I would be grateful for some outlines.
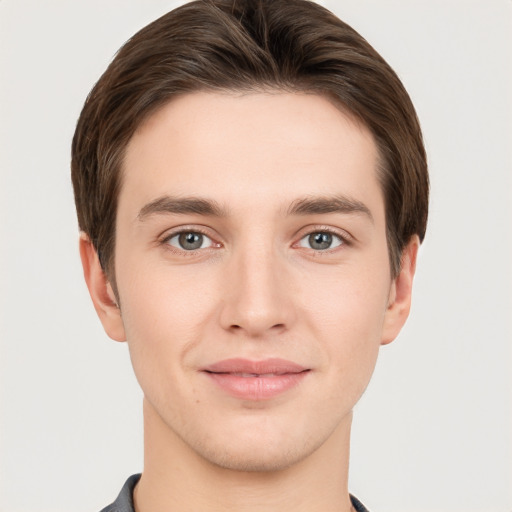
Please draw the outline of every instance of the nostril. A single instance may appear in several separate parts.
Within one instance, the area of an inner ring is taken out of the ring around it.
[[[281,331],[286,329],[284,328],[286,328],[284,323],[279,323],[274,325],[270,326],[269,330],[272,331]],[[231,325],[230,326],[230,330],[233,331],[237,331],[244,330],[244,329],[241,325],[237,324],[233,324]]]

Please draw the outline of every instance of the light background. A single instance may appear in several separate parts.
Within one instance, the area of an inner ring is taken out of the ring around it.
[[[512,2],[508,0],[384,0],[331,0],[323,3],[363,34],[397,71],[412,96],[422,122],[430,162],[432,193],[430,224],[421,252],[411,319],[397,341],[382,350],[374,379],[355,413],[350,488],[373,512],[512,512],[512,269],[512,100]],[[98,510],[113,500],[128,475],[142,469],[141,393],[132,374],[126,346],[109,340],[97,320],[82,279],[77,249],[77,230],[69,175],[70,141],[84,98],[119,46],[138,29],[181,2],[166,0],[0,0],[0,512],[82,512]]]

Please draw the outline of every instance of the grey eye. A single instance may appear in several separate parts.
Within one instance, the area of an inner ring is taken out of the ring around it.
[[[338,236],[328,232],[314,232],[307,235],[300,240],[299,246],[308,248],[319,251],[330,249],[340,246],[343,242],[341,238]]]
[[[169,238],[168,242],[171,246],[187,251],[191,251],[204,248],[211,247],[213,243],[210,238],[200,233],[190,231],[192,232],[182,232],[175,235]]]

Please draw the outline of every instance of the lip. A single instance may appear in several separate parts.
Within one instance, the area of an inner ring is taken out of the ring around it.
[[[305,377],[309,373],[310,369],[288,360],[273,358],[257,361],[238,358],[233,358],[217,362],[202,369],[205,375],[224,391],[236,398],[255,401],[271,399],[297,386]]]

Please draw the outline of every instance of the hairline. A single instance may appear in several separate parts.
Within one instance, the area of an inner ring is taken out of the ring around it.
[[[172,102],[181,97],[202,93],[222,94],[228,96],[242,96],[256,94],[303,94],[322,97],[328,101],[357,127],[363,128],[370,134],[376,150],[376,159],[375,172],[384,202],[385,216],[386,241],[388,248],[388,257],[391,274],[394,278],[400,271],[400,261],[395,261],[397,257],[396,252],[397,247],[393,247],[392,231],[389,225],[388,207],[385,191],[385,177],[388,165],[380,141],[367,122],[356,112],[351,109],[331,91],[318,87],[301,87],[300,81],[295,84],[283,84],[259,83],[255,81],[231,87],[217,87],[204,85],[170,94],[167,98],[157,101],[142,114],[136,125],[125,142],[118,147],[119,157],[117,164],[117,188],[114,227],[112,233],[112,247],[108,261],[102,261],[102,266],[111,284],[118,299],[117,284],[115,273],[116,241],[119,197],[122,191],[125,172],[125,159],[128,147],[133,138],[151,118]]]

